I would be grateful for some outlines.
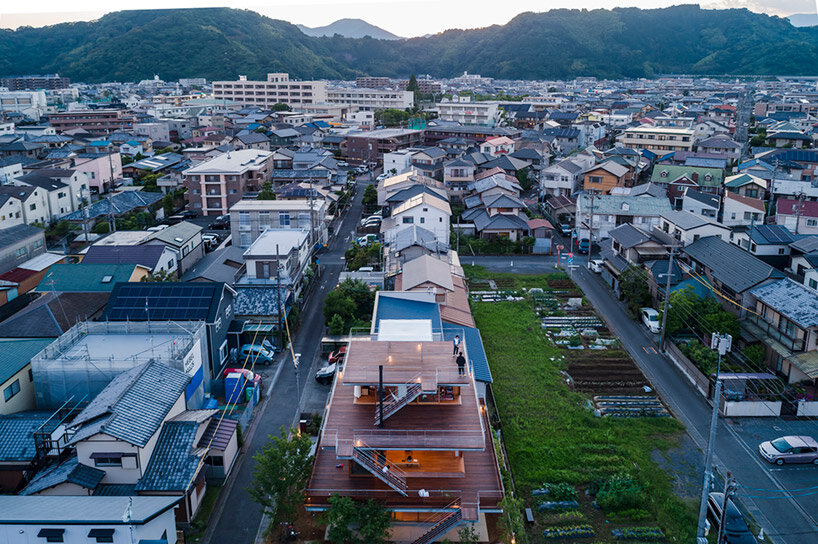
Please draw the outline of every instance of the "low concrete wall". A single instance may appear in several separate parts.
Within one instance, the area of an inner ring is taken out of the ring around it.
[[[818,416],[818,401],[798,401],[797,412],[797,416],[807,416],[814,417]]]
[[[721,405],[721,411],[724,416],[731,417],[776,417],[780,415],[782,406],[782,401],[724,401]]]
[[[676,366],[679,368],[688,379],[705,398],[709,398],[710,384],[708,377],[703,374],[680,350],[676,344],[669,340],[666,340],[666,345],[667,353]]]

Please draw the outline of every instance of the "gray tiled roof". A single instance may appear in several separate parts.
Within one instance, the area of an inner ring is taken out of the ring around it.
[[[132,523],[142,525],[159,514],[171,508],[182,499],[178,496],[169,497],[163,496],[106,497],[82,496],[10,496],[0,496],[0,524],[20,523],[44,525],[73,523],[94,524],[108,524],[121,525],[123,518],[129,510]]]
[[[685,198],[689,198],[705,205],[709,206],[718,210],[720,203],[718,195],[698,191],[691,189],[687,189],[684,196]]]
[[[105,475],[104,471],[79,463],[76,454],[58,465],[50,467],[36,475],[28,485],[19,494],[24,495],[32,495],[63,483],[71,483],[89,489],[95,489],[99,484]]]
[[[3,229],[0,229],[0,249],[34,236],[43,235],[44,237],[44,229],[22,224]]]
[[[757,299],[802,327],[807,328],[818,326],[818,293],[788,278],[752,289],[751,292]]]
[[[135,488],[136,484],[100,484],[95,489],[93,493],[94,496],[133,496],[137,495]]]
[[[52,414],[48,412],[23,412],[14,414],[0,416],[0,455],[0,462],[29,462],[34,460],[36,454],[33,434]]]
[[[735,245],[714,236],[708,236],[700,239],[685,247],[682,252],[711,270],[714,277],[736,293],[740,293],[768,279],[784,278],[784,274]]]
[[[186,491],[190,485],[197,472],[200,460],[205,452],[204,448],[194,450],[194,444],[199,424],[195,421],[169,421],[164,424],[144,475],[136,486],[136,491]]]
[[[628,248],[634,247],[647,241],[651,240],[651,236],[647,233],[636,227],[628,223],[619,226],[609,231],[610,237],[620,243],[623,247]]]
[[[157,362],[151,361],[116,376],[89,404],[72,422],[72,426],[79,429],[70,442],[75,443],[94,434],[101,432],[138,446],[144,446],[157,431],[170,410],[183,393],[190,378],[183,372]]]

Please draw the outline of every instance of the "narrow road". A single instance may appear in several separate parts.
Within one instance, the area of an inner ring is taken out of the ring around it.
[[[221,544],[253,544],[259,532],[262,516],[259,506],[251,500],[247,490],[252,481],[254,463],[252,457],[264,448],[270,435],[278,435],[281,428],[290,428],[300,411],[296,399],[300,399],[305,390],[315,387],[313,377],[320,355],[320,344],[324,329],[322,308],[324,298],[336,285],[344,265],[342,258],[349,243],[349,233],[354,230],[361,215],[363,188],[368,182],[365,178],[359,181],[355,197],[342,221],[338,234],[330,243],[328,250],[318,255],[323,270],[320,283],[302,310],[300,327],[294,335],[293,346],[294,351],[301,354],[298,381],[299,387],[296,393],[296,376],[291,356],[286,355],[281,362],[283,366],[280,376],[271,391],[265,391],[266,399],[256,415],[251,436],[247,437],[243,452],[213,513],[213,520],[203,539],[204,543]]]
[[[818,541],[818,526],[814,514],[818,509],[818,487],[809,494],[799,491],[794,499],[785,489],[802,489],[818,485],[818,467],[803,467],[795,466],[775,467],[761,460],[756,449],[759,442],[776,436],[805,433],[787,432],[789,428],[801,428],[813,422],[791,422],[772,417],[740,419],[721,418],[717,430],[715,464],[721,475],[730,470],[739,483],[748,488],[739,490],[738,495],[743,504],[765,531],[769,541],[782,544],[813,544]],[[654,335],[627,316],[624,305],[614,297],[611,291],[599,276],[587,270],[582,259],[578,268],[572,270],[572,278],[584,292],[585,296],[619,339],[676,417],[685,425],[688,433],[698,447],[705,451],[712,407],[697,391],[669,359],[659,351]],[[463,256],[462,263],[474,263],[495,271],[539,274],[553,272],[556,258],[534,256],[482,257]],[[745,426],[755,428],[754,432],[743,432]]]

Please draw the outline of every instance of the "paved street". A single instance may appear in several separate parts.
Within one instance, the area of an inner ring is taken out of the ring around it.
[[[255,542],[262,517],[258,505],[252,501],[246,490],[251,484],[254,463],[252,457],[265,446],[269,435],[278,435],[280,428],[292,426],[300,412],[314,410],[323,406],[329,390],[329,386],[319,386],[312,377],[319,365],[320,343],[324,329],[322,308],[324,297],[336,285],[344,264],[342,258],[349,243],[349,233],[354,230],[361,214],[363,189],[368,181],[360,180],[356,195],[338,231],[338,235],[331,242],[327,251],[319,254],[320,265],[323,271],[319,286],[312,294],[302,313],[300,329],[294,335],[293,350],[301,355],[298,379],[300,396],[304,399],[303,409],[296,408],[296,376],[291,357],[287,354],[283,359],[281,373],[272,390],[265,390],[265,401],[254,418],[251,436],[247,437],[243,453],[239,460],[212,516],[214,520],[202,541],[214,544],[251,544]]]
[[[784,544],[813,544],[818,541],[818,527],[814,514],[818,508],[818,488],[797,492],[798,498],[794,499],[785,490],[800,490],[818,485],[818,467],[772,466],[760,459],[756,448],[760,441],[787,434],[816,434],[814,421],[787,421],[777,418],[757,418],[721,419],[718,430],[715,463],[722,475],[729,469],[744,488],[738,491],[742,502],[773,542]],[[652,383],[678,419],[684,423],[690,436],[700,449],[705,450],[711,410],[711,405],[701,396],[668,358],[658,352],[657,339],[639,324],[628,318],[623,305],[613,297],[610,290],[599,277],[584,267],[585,256],[575,255],[575,263],[584,265],[572,270],[573,278]],[[495,271],[525,273],[546,273],[552,271],[557,257],[525,256],[491,257],[472,257],[464,255],[460,260],[465,264],[478,264]]]

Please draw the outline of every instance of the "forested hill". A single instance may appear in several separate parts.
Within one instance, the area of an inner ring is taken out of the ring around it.
[[[234,78],[241,73],[255,79],[269,72],[288,72],[296,78],[350,79],[358,75],[405,77],[412,73],[428,73],[438,77],[451,77],[467,71],[497,78],[520,79],[572,78],[577,76],[618,77],[652,76],[663,73],[801,75],[818,75],[818,27],[795,28],[788,20],[740,10],[703,10],[696,6],[677,6],[661,9],[618,8],[611,10],[554,10],[543,13],[522,13],[506,24],[471,30],[452,30],[427,37],[404,40],[307,36],[291,23],[264,17],[254,12],[224,8],[125,11],[111,13],[95,21],[0,31],[0,75],[57,72],[79,82],[134,81],[158,75],[166,80],[200,75],[209,79]]]

